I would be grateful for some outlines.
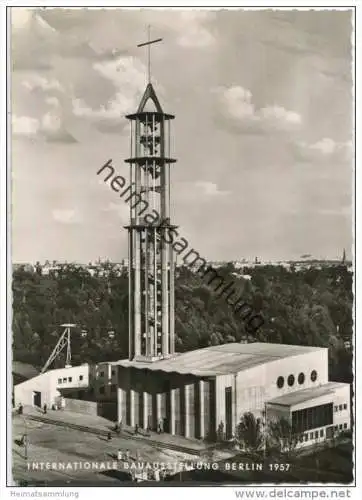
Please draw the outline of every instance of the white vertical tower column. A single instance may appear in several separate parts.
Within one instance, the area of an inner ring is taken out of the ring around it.
[[[203,438],[205,437],[205,424],[204,415],[205,411],[204,400],[204,381],[200,379],[199,384],[199,413],[198,417],[199,419],[200,433],[200,437]]]
[[[171,389],[170,392],[170,433],[174,435],[176,431],[175,426],[175,403],[176,391],[175,389]]]
[[[189,385],[185,385],[184,388],[184,398],[185,422],[185,437],[189,437],[190,435],[190,406],[189,389]]]
[[[159,393],[157,393],[156,396],[156,412],[157,425],[158,427],[159,422],[161,418],[161,399],[162,395]]]
[[[118,386],[117,387],[117,420],[119,423],[122,419],[123,407],[125,403],[124,399],[124,390]]]
[[[147,392],[143,392],[143,428],[146,430],[148,427],[148,408],[149,396]]]
[[[133,428],[135,425],[135,391],[131,389],[130,390],[130,424]]]

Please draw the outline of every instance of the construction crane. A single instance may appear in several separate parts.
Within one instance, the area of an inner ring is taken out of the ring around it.
[[[47,370],[53,361],[59,356],[62,351],[66,348],[66,357],[65,368],[71,368],[71,329],[77,326],[69,323],[67,324],[62,324],[61,326],[64,330],[55,347],[44,366],[41,371],[42,374]]]

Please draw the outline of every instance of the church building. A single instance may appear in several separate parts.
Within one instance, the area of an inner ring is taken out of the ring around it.
[[[170,235],[175,228],[170,219],[170,177],[176,161],[171,155],[171,125],[174,115],[164,112],[150,79],[136,112],[127,116],[131,132],[131,154],[127,161],[130,171],[130,184],[133,188],[128,230],[129,300],[129,359],[100,364],[95,367],[82,366],[46,372],[15,387],[15,403],[41,406],[45,403],[52,407],[60,396],[67,397],[67,391],[87,391],[97,404],[85,401],[85,395],[77,405],[77,411],[88,412],[106,408],[107,417],[129,426],[155,430],[160,429],[166,433],[192,438],[214,440],[221,428],[225,439],[231,438],[244,412],[252,412],[265,423],[283,417],[291,421],[293,427],[302,437],[301,444],[306,445],[325,439],[351,427],[350,385],[328,381],[328,348],[262,343],[230,343],[179,354],[175,352],[175,264]],[[70,399],[64,403],[70,407],[76,403]]]
[[[282,416],[291,420],[299,433],[305,433],[304,442],[313,442],[350,427],[350,385],[328,381],[328,348],[261,343],[243,344],[234,343],[210,347],[181,354],[175,352],[174,312],[175,308],[175,266],[172,247],[168,237],[174,227],[170,220],[170,171],[176,160],[171,157],[170,146],[171,122],[175,117],[163,111],[153,86],[149,81],[136,113],[127,116],[131,124],[131,157],[126,160],[130,167],[130,177],[136,196],[146,200],[147,206],[160,216],[150,220],[144,212],[140,213],[137,203],[130,208],[130,223],[127,227],[129,246],[129,358],[112,364],[113,369],[117,369],[117,418],[127,425],[156,430],[160,426],[164,432],[185,437],[215,439],[218,429],[222,428],[226,439],[231,438],[243,413],[250,411],[264,419],[275,419]]]

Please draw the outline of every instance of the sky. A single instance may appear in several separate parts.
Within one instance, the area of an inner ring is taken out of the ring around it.
[[[102,258],[118,262],[127,257],[127,232],[123,227],[129,220],[129,207],[95,174],[109,158],[119,175],[129,178],[128,166],[124,161],[130,150],[129,125],[124,115],[136,111],[147,82],[147,50],[136,46],[147,39],[147,25],[151,24],[151,36],[164,40],[151,49],[152,81],[164,111],[177,115],[172,124],[172,153],[178,160],[171,168],[171,216],[181,235],[204,257],[210,260],[260,259],[265,260],[299,259],[304,253],[319,258],[339,258],[346,247],[347,258],[351,256],[353,191],[352,11],[204,10],[25,9],[11,8],[11,192],[12,258],[15,263],[54,260],[86,262]]]

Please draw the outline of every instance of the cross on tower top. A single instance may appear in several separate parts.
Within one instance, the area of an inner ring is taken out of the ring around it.
[[[160,42],[164,39],[161,38],[150,40],[150,34],[151,28],[149,24],[148,29],[148,40],[149,41],[138,44],[137,47],[140,47],[147,46],[148,52],[147,50],[148,58],[148,83],[152,82],[151,81],[151,54],[150,45],[159,42]]]

